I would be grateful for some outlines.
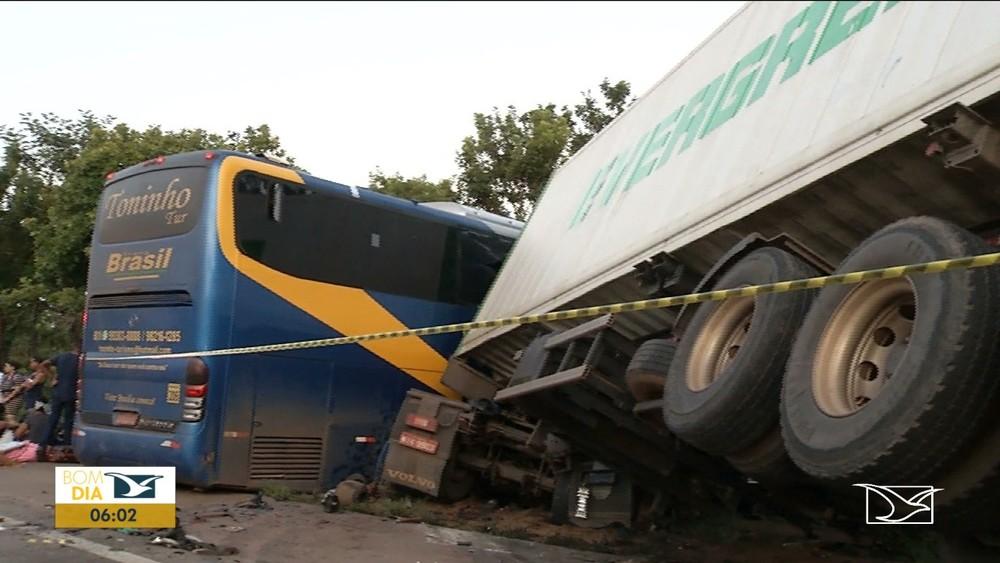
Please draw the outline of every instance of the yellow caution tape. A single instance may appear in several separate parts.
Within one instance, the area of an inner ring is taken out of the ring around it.
[[[166,354],[87,358],[88,361],[115,361],[145,359],[164,359],[249,354],[336,346],[372,340],[451,333],[505,326],[531,324],[548,321],[573,319],[662,308],[741,297],[751,297],[768,293],[780,293],[838,285],[855,284],[865,281],[898,278],[913,274],[938,273],[943,271],[991,266],[1000,263],[1000,252],[982,255],[824,276],[730,289],[717,290],[692,294],[589,307],[539,314],[387,332],[225,349]]]

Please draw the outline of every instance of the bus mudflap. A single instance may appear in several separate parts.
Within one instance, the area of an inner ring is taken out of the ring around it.
[[[417,390],[409,390],[393,426],[381,478],[386,482],[418,491],[436,497],[441,496],[441,485],[446,469],[452,461],[454,446],[463,414],[472,409],[470,405]]]

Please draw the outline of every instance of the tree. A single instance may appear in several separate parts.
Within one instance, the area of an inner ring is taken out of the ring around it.
[[[600,85],[601,101],[596,100],[589,91],[581,92],[585,99],[571,110],[567,107],[558,110],[552,103],[521,112],[511,105],[502,113],[496,107],[490,114],[476,113],[473,118],[476,134],[465,138],[456,156],[460,171],[456,185],[460,202],[497,213],[510,214],[519,219],[527,218],[553,171],[623,111],[632,101],[629,82],[620,81],[612,85],[606,77]]]
[[[0,128],[0,139],[4,146],[3,161],[0,165],[0,339],[0,359],[10,352],[20,356],[69,345],[65,327],[78,320],[82,311],[90,242],[96,208],[107,173],[162,155],[205,149],[228,149],[288,158],[279,140],[266,124],[220,135],[197,128],[166,132],[156,125],[139,131],[108,117],[97,117],[87,111],[72,119],[49,114],[23,114],[17,126]]]
[[[426,175],[410,178],[404,178],[398,173],[392,176],[385,175],[379,167],[368,175],[371,189],[378,192],[419,202],[440,201],[455,201],[456,195],[452,188],[452,180],[446,179],[437,182],[433,182],[427,179]]]
[[[490,114],[478,113],[473,117],[477,135],[464,138],[457,158],[460,170],[458,182],[462,202],[488,211],[502,213],[509,212],[519,219],[526,217],[553,169],[562,161],[565,147],[572,134],[571,121],[565,113],[559,113],[553,105],[538,107],[520,114],[512,105],[503,113],[496,109]]]
[[[36,215],[40,210],[42,192],[44,185],[38,177],[20,170],[22,159],[22,150],[16,138],[9,138],[5,151],[4,165],[0,169],[0,290],[15,286],[21,277],[30,273],[32,250],[32,240],[29,232],[24,225],[24,221]]]
[[[569,146],[569,155],[574,154],[588,142],[591,138],[605,127],[626,109],[629,105],[635,101],[635,97],[630,97],[631,91],[630,84],[624,80],[612,85],[606,77],[599,86],[603,99],[599,101],[594,98],[589,90],[582,93],[584,100],[582,104],[577,104],[574,108],[575,127]]]

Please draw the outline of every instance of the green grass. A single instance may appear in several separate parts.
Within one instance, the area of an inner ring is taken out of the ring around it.
[[[314,492],[294,490],[286,485],[274,484],[261,486],[260,490],[263,495],[278,501],[283,501],[307,503],[313,503],[318,502],[319,496]]]

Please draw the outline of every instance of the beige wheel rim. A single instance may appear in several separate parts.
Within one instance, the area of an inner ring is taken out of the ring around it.
[[[696,392],[701,391],[712,385],[732,362],[745,341],[751,325],[755,302],[751,296],[724,301],[709,318],[694,344],[688,365],[686,381],[689,389]]]
[[[868,282],[854,288],[839,305],[828,323],[820,340],[812,371],[813,394],[819,408],[829,416],[842,417],[856,413],[877,396],[891,379],[908,348],[916,317],[915,289],[907,278],[899,279]]]

